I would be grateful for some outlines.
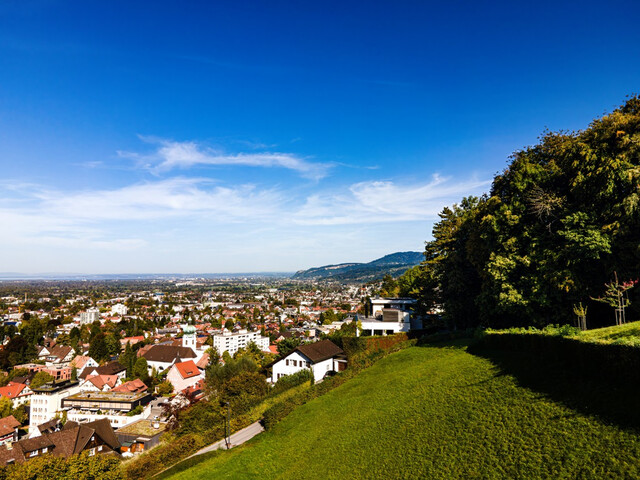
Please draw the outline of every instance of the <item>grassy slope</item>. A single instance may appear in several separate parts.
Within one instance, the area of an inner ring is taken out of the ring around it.
[[[230,452],[215,453],[189,469],[168,477],[175,479],[224,478],[462,478],[639,478],[640,436],[573,411],[535,392],[518,386],[514,377],[502,373],[487,359],[470,355],[462,348],[415,347],[387,357],[344,385],[296,410],[273,430]]]
[[[638,346],[640,346],[640,321],[637,321],[618,326],[614,326],[590,330],[581,333],[578,337],[579,340],[585,341],[609,343],[620,343]]]

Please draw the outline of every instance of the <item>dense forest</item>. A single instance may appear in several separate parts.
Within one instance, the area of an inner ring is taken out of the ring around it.
[[[433,240],[426,243],[425,262],[406,273],[411,276],[414,292],[426,310],[442,306],[444,321],[449,328],[527,326],[540,326],[554,323],[575,325],[580,306],[586,308],[587,326],[592,327],[615,324],[614,300],[606,297],[620,293],[620,303],[626,307],[626,321],[640,318],[640,287],[631,288],[640,275],[640,97],[634,95],[613,112],[592,122],[585,130],[577,132],[545,132],[537,145],[513,153],[506,169],[494,178],[490,193],[479,198],[469,197],[443,210],[433,229]]]

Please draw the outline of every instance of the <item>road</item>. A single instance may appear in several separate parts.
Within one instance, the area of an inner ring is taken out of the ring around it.
[[[256,422],[241,430],[232,434],[230,438],[231,440],[231,444],[230,448],[244,443],[265,430],[259,422]],[[198,451],[189,458],[219,449],[227,449],[226,444],[224,439],[223,439]]]
[[[243,444],[265,430],[259,422],[256,422],[231,435],[231,443],[230,448]],[[226,449],[226,444],[224,439],[223,439],[198,451],[194,454],[186,458],[190,458],[219,449]],[[184,459],[152,476],[154,478],[174,467],[186,459]]]

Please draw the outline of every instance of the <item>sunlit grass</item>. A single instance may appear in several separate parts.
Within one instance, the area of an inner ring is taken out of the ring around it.
[[[338,388],[298,408],[268,433],[264,433],[246,445],[229,452],[221,452],[169,478],[176,479],[219,478],[315,478],[319,479],[368,478],[639,478],[640,437],[633,431],[606,424],[561,405],[541,394],[519,386],[516,378],[501,373],[489,360],[468,354],[462,344],[446,347],[414,347],[389,356]]]

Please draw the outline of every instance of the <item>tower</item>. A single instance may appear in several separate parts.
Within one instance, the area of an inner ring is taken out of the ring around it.
[[[191,348],[195,353],[196,349],[196,328],[191,325],[185,325],[183,328],[182,346]]]

